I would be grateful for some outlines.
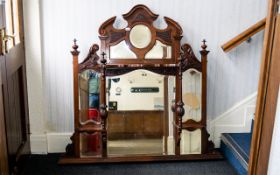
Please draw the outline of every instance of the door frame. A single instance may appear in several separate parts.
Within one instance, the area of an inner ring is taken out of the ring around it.
[[[0,174],[7,175],[9,174],[8,158],[7,147],[6,132],[5,121],[4,102],[3,86],[1,68],[1,62],[6,60],[4,55],[2,55],[2,44],[1,33],[0,36],[0,151]],[[5,11],[4,4],[0,4],[0,18],[1,22],[0,25],[0,29],[5,28],[5,16],[4,18]]]
[[[277,105],[271,101],[277,100],[277,96],[272,99],[267,99],[267,94],[269,89],[268,85],[269,79],[271,76],[270,72],[271,68],[271,63],[273,59],[273,55],[272,55],[275,39],[276,33],[275,28],[276,28],[276,24],[280,22],[280,16],[278,13],[279,0],[268,0],[268,14],[266,20],[265,32],[264,39],[263,47],[262,58],[258,91],[257,103],[256,108],[254,125],[253,134],[251,144],[248,172],[249,175],[253,175],[266,174],[268,169],[268,164],[270,151],[273,132],[273,128],[275,119],[275,115],[270,115],[269,118],[265,116],[265,109],[266,105],[272,105],[272,110],[276,110]],[[257,165],[262,164],[262,167]],[[278,17],[278,22],[276,21]]]
[[[10,173],[15,173],[20,172],[26,156],[30,154],[30,138],[29,115],[28,104],[27,87],[26,68],[23,29],[23,5],[22,0],[17,0],[17,4],[18,31],[18,35],[20,42],[15,45],[15,40],[13,40],[14,46],[7,52],[4,51],[2,55],[0,55],[1,85],[1,92],[3,96],[2,100],[3,100],[4,113],[5,129],[6,145],[7,161]],[[6,20],[5,6],[1,12],[1,17],[2,17]],[[17,137],[12,137],[16,132]],[[6,35],[4,38],[8,37],[15,37]],[[0,36],[0,42],[2,42],[2,38]],[[4,7],[6,2],[4,0]],[[5,29],[5,22],[3,23]],[[8,33],[12,36],[14,34]],[[10,125],[15,123],[17,125]],[[10,12],[14,14],[14,11]]]
[[[0,174],[7,175],[9,174],[8,159],[7,148],[6,135],[5,118],[4,109],[3,94],[2,83],[2,79],[1,70],[0,71],[0,151]],[[0,59],[4,59],[3,56],[0,55]],[[1,69],[1,65],[0,68]]]

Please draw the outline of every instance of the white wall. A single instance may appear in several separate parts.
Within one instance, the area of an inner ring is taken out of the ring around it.
[[[208,121],[207,126],[208,131],[210,134],[210,140],[212,140],[217,148],[220,147],[221,135],[223,133],[247,133],[251,131],[252,118],[253,119],[254,118],[255,108],[256,108],[257,92],[255,92],[234,105],[229,109],[222,114],[218,116],[214,119],[210,121]]]
[[[46,130],[44,119],[44,112],[45,112],[43,103],[47,103],[44,99],[43,84],[42,70],[43,70],[42,62],[41,47],[41,34],[40,27],[39,4],[39,0],[30,0],[26,1],[23,1],[24,17],[24,30],[25,40],[26,62],[27,86],[28,90],[29,116],[30,120],[31,140],[31,150],[38,152],[47,152],[46,142],[46,138],[44,137]],[[41,150],[36,150],[36,147],[38,147],[37,143],[41,144],[40,145]],[[33,142],[34,138],[36,140],[41,140],[38,142]]]
[[[195,54],[199,57],[199,51],[202,39],[206,38],[208,42],[208,48],[210,51],[208,65],[208,117],[212,119],[221,114],[235,104],[256,91],[258,82],[260,60],[262,47],[263,32],[256,35],[250,44],[244,43],[236,49],[227,54],[223,52],[219,46],[261,19],[266,16],[266,10],[267,2],[264,0],[210,0],[191,0],[187,1],[177,0],[121,0],[105,0],[101,1],[83,0],[46,0],[42,1],[36,0],[24,0],[25,5],[24,10],[28,12],[26,18],[31,17],[36,18],[40,16],[39,24],[25,23],[26,27],[26,34],[29,34],[31,40],[36,40],[34,46],[40,46],[40,40],[41,38],[42,55],[37,55],[33,57],[42,61],[42,74],[38,74],[30,72],[29,77],[29,88],[32,88],[33,80],[40,78],[39,83],[42,79],[42,86],[33,85],[40,91],[44,91],[39,93],[38,100],[33,100],[36,96],[33,91],[29,91],[29,105],[38,110],[30,113],[34,113],[34,117],[31,117],[31,124],[35,132],[37,125],[36,115],[43,116],[42,111],[45,110],[43,119],[38,122],[46,132],[73,132],[73,108],[72,85],[72,58],[70,52],[73,38],[77,38],[79,46],[81,60],[85,57],[89,48],[92,43],[99,43],[98,34],[98,29],[100,24],[112,16],[117,15],[118,19],[116,26],[125,27],[121,21],[121,14],[128,12],[135,4],[145,4],[155,13],[160,14],[160,18],[156,25],[163,28],[165,25],[162,19],[163,15],[172,18],[182,26],[184,38],[181,41],[190,43],[194,50]],[[37,3],[40,2],[39,14],[34,15],[37,11],[32,9],[32,4]],[[40,49],[32,49],[26,60],[32,58],[32,52],[38,53]],[[29,64],[29,70],[35,68],[39,63]],[[41,30],[41,37],[31,37],[37,32]],[[38,108],[42,104],[42,109]]]

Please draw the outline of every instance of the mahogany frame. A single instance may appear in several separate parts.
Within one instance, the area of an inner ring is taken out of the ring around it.
[[[66,147],[66,156],[59,160],[59,164],[78,163],[89,163],[141,161],[183,160],[217,159],[222,158],[221,154],[214,149],[214,144],[208,140],[209,135],[206,129],[207,111],[207,55],[209,52],[204,39],[200,50],[201,58],[201,62],[196,58],[190,45],[184,43],[180,48],[180,41],[182,37],[182,30],[179,24],[168,17],[164,17],[167,24],[167,29],[158,29],[153,26],[153,22],[157,19],[158,15],[153,13],[149,8],[143,5],[136,5],[128,13],[123,15],[124,19],[128,22],[128,29],[138,24],[146,25],[152,32],[152,39],[150,44],[145,48],[139,49],[134,47],[129,41],[129,30],[125,29],[114,29],[113,24],[117,17],[113,17],[104,22],[99,29],[101,44],[101,58],[97,53],[100,47],[94,43],[89,50],[88,55],[82,63],[78,64],[78,54],[79,56],[78,46],[75,39],[72,52],[73,58],[74,108],[74,124],[75,130],[73,136],[71,137],[72,143]],[[174,121],[175,155],[168,155],[154,156],[148,155],[113,157],[107,155],[107,135],[106,122],[108,114],[106,103],[106,76],[112,76],[121,75],[137,69],[145,69],[163,75],[171,75],[176,77],[175,103],[171,106],[175,116]],[[100,73],[100,107],[101,125],[98,126],[92,123],[82,124],[79,120],[79,103],[78,80],[79,73],[88,69],[92,69]],[[182,123],[182,118],[184,114],[184,104],[182,98],[182,76],[183,72],[192,68],[202,73],[202,98],[201,102],[202,108],[201,121],[197,122],[192,119]],[[80,133],[84,132],[89,133],[100,132],[102,137],[102,153],[101,157],[90,157],[82,158],[80,155]],[[180,155],[180,136],[183,129],[190,131],[201,129],[201,154]],[[109,47],[117,44],[124,40],[130,48],[137,55],[137,59],[105,59],[106,54],[110,56]],[[152,47],[157,39],[163,43],[172,46],[172,59],[144,59],[144,56]]]
[[[258,87],[258,93],[255,116],[255,119],[251,144],[248,171],[248,175],[257,175],[266,174],[268,170],[269,161],[272,142],[273,131],[276,114],[277,102],[278,97],[279,79],[279,64],[280,66],[278,50],[280,41],[280,37],[279,33],[280,27],[279,0],[268,0],[268,9],[266,21],[262,55],[262,59],[260,71],[260,75]]]

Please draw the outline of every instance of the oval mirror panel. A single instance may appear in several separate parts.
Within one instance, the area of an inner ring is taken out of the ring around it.
[[[130,32],[129,38],[132,45],[137,48],[144,48],[148,46],[150,44],[151,40],[151,32],[149,28],[147,26],[143,25],[137,25],[133,27]]]

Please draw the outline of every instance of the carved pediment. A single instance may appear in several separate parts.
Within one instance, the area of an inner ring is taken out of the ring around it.
[[[87,56],[82,63],[79,64],[79,72],[81,72],[87,69],[93,69],[93,68],[97,69],[98,65],[99,57],[97,53],[98,49],[99,51],[99,46],[96,44],[94,44],[90,47],[89,52]]]
[[[176,59],[179,55],[179,53],[173,53],[175,50],[172,48],[180,45],[180,41],[182,37],[182,29],[178,23],[170,18],[164,16],[164,20],[168,26],[164,29],[160,29],[156,28],[153,24],[157,19],[159,15],[152,12],[149,8],[144,5],[137,5],[131,9],[127,14],[123,14],[123,19],[127,21],[127,26],[122,29],[118,29],[113,26],[116,20],[116,16],[109,19],[102,24],[99,29],[100,39],[101,39],[102,51],[106,52],[109,59],[111,58],[109,48],[115,46],[124,41],[128,48],[135,54],[137,58],[141,59],[144,58],[147,53],[155,46],[156,42],[160,42],[165,45],[171,47],[171,51],[169,51],[172,55],[170,60],[164,60],[164,62],[175,63]],[[134,45],[130,39],[130,35],[136,26],[141,26],[145,28],[150,32],[149,37],[149,42],[144,46],[140,48]],[[138,60],[138,64],[142,62]],[[113,60],[118,63],[118,60]],[[155,61],[154,59],[149,61]],[[127,59],[126,57],[122,59]]]
[[[190,45],[186,43],[181,46],[182,53],[181,55],[183,62],[182,68],[183,72],[188,69],[193,68],[201,72],[202,71],[202,67],[201,63],[197,58],[194,53]]]

